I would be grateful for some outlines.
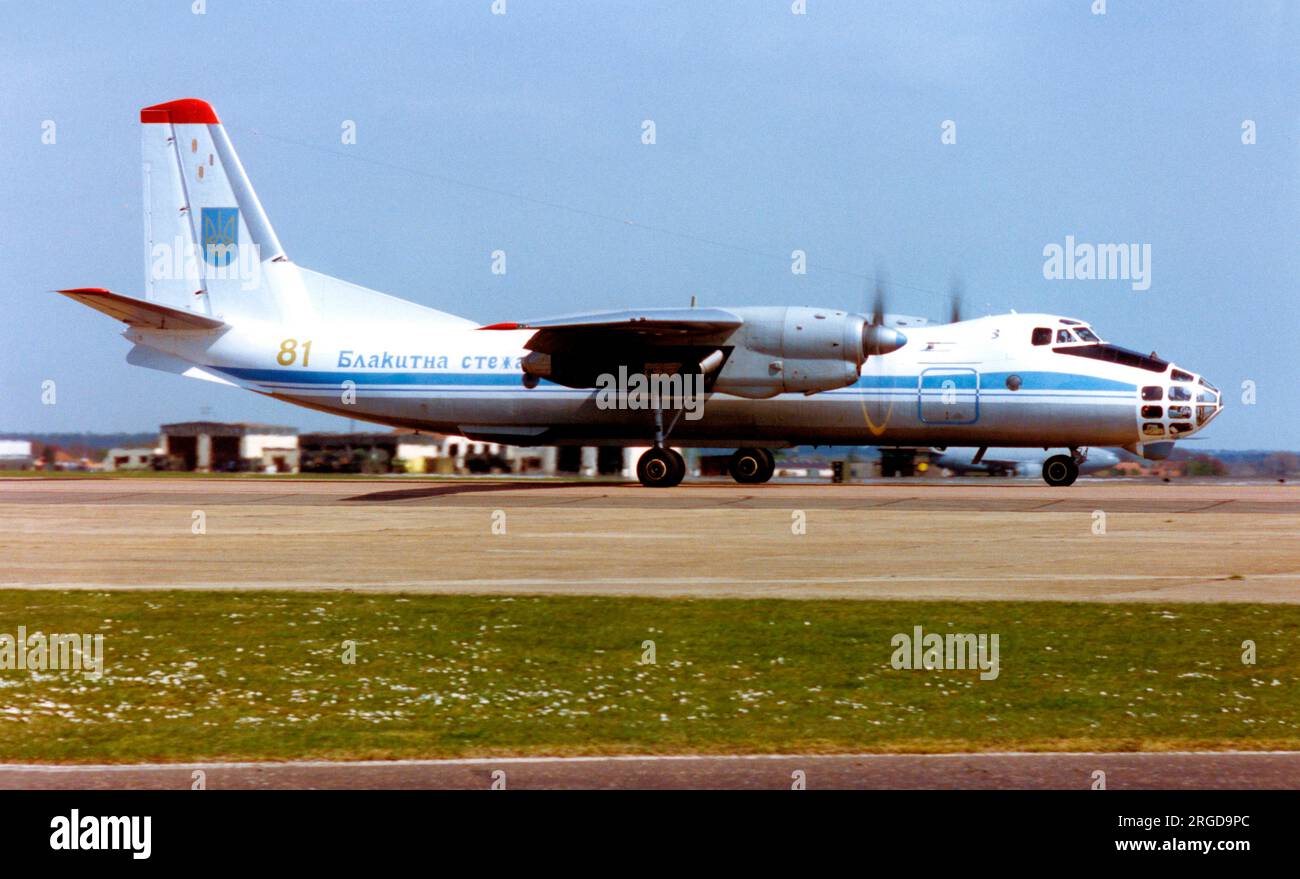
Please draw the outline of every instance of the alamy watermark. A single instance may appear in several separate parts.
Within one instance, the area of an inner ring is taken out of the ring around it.
[[[604,373],[597,377],[596,407],[601,410],[631,410],[682,409],[685,419],[692,421],[702,418],[705,399],[703,373],[678,373],[675,364],[656,365],[648,364],[646,373],[637,372],[629,373],[627,366],[620,366],[617,375]]]
[[[1045,258],[1042,271],[1046,280],[1130,280],[1134,291],[1149,291],[1151,284],[1151,243],[1076,243],[1074,235],[1067,235],[1064,244],[1050,243],[1044,247],[1042,254]]]
[[[949,633],[945,635],[923,632],[922,626],[916,625],[911,635],[899,632],[891,638],[891,646],[896,648],[891,658],[891,667],[901,670],[951,670],[980,669],[980,680],[994,680],[1000,675],[999,634]]]
[[[242,291],[257,290],[261,282],[261,268],[260,247],[254,243],[207,243],[201,248],[193,241],[177,235],[171,243],[159,242],[150,247],[150,280],[184,280],[192,282],[203,280],[238,280]]]
[[[18,626],[16,635],[0,632],[0,671],[23,670],[46,671],[64,670],[79,671],[87,677],[97,678],[102,675],[104,667],[104,635],[44,633],[36,632],[28,635],[26,626]]]

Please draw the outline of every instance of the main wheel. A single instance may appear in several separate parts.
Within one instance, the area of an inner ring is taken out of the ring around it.
[[[1075,482],[1079,474],[1078,466],[1072,457],[1064,455],[1056,455],[1048,458],[1044,463],[1042,469],[1042,476],[1046,483],[1052,486],[1059,487],[1069,486]]]
[[[740,448],[732,455],[728,463],[728,471],[734,480],[743,484],[753,484],[764,483],[771,479],[775,469],[775,457],[768,449]]]
[[[642,455],[637,464],[637,476],[642,485],[648,487],[671,487],[680,483],[685,474],[685,465],[681,455],[670,449],[651,448]]]
[[[673,461],[673,472],[671,484],[673,486],[680,484],[686,474],[686,464],[682,455],[674,449],[669,448],[664,450],[669,454]]]

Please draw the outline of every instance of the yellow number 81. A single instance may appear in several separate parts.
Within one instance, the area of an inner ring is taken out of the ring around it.
[[[297,356],[298,341],[294,339],[284,339],[281,344],[276,360],[282,366],[289,366],[295,363]],[[302,343],[302,358],[301,365],[306,368],[309,364],[311,340],[307,340]]]

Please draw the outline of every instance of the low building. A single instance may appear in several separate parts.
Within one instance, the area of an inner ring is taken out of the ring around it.
[[[33,451],[31,441],[23,440],[0,440],[0,469],[12,470],[17,469],[31,469],[33,465]]]
[[[113,448],[108,450],[103,461],[103,470],[111,472],[130,470],[143,470],[152,469],[159,450],[152,448]]]
[[[514,472],[513,449],[493,443],[474,442],[463,437],[432,434],[399,429],[390,431],[342,433],[306,433],[299,437],[300,469],[305,472],[416,473],[469,473]]]
[[[262,471],[267,468],[268,454],[272,466],[292,469],[290,452],[297,452],[299,437],[295,427],[250,423],[184,422],[162,425],[162,453],[169,469],[209,472]]]

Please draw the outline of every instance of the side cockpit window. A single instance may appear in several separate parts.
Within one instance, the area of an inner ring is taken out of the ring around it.
[[[1043,346],[1051,343],[1053,334],[1051,328],[1034,328],[1032,335],[1032,344],[1035,346]]]
[[[1078,327],[1075,331],[1080,340],[1087,342],[1100,342],[1100,339],[1091,330],[1086,327]]]

